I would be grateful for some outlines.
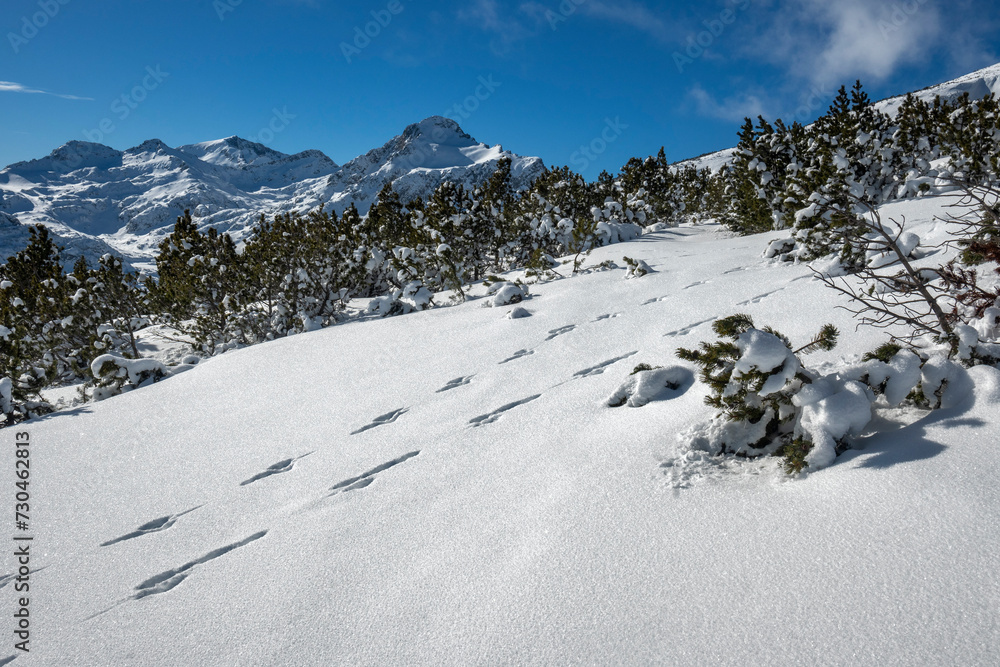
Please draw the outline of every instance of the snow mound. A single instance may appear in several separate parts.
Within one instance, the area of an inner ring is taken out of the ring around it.
[[[694,375],[690,369],[677,366],[639,371],[633,373],[606,401],[607,407],[620,407],[626,405],[633,408],[643,407],[651,402],[668,398],[674,398],[693,383]]]

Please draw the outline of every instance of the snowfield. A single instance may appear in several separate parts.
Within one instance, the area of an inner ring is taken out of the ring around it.
[[[1000,426],[1000,370],[983,366],[970,371],[976,387],[955,406],[937,411],[885,410],[831,467],[790,479],[774,458],[751,461],[713,458],[680,448],[676,435],[711,416],[703,387],[673,352],[714,338],[712,321],[741,311],[802,345],[827,321],[842,330],[838,349],[802,357],[807,366],[830,370],[885,342],[885,332],[856,328],[838,297],[803,265],[775,264],[761,255],[782,232],[741,238],[711,225],[667,230],[593,252],[588,267],[610,259],[621,267],[536,285],[522,302],[492,308],[481,285],[466,304],[387,319],[372,318],[228,353],[152,386],[22,425],[32,438],[32,650],[12,665],[494,665],[498,664],[679,665],[995,665],[1000,663]],[[928,247],[944,238],[943,197],[884,206],[883,216],[902,217]],[[650,391],[648,381],[631,382],[642,407],[608,407],[639,363],[665,367],[673,389]],[[654,270],[639,279],[625,280],[624,255],[643,260]],[[531,316],[506,317],[520,307]]]

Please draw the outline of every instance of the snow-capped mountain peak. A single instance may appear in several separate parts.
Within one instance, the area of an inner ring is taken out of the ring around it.
[[[78,169],[89,167],[103,169],[120,166],[123,153],[105,145],[96,143],[73,140],[52,151],[48,156],[38,159],[14,163],[3,171],[20,174],[42,174],[46,172],[52,172],[56,174],[67,174]]]
[[[511,158],[514,187],[524,187],[545,168],[540,158],[526,158],[476,141],[453,120],[436,115],[406,127],[401,134],[341,167],[319,150],[308,150],[289,155],[237,136],[173,148],[155,138],[121,152],[100,144],[71,141],[42,159],[18,163],[0,171],[0,211],[16,214],[22,224],[45,224],[61,237],[99,239],[100,255],[111,245],[125,256],[141,261],[155,252],[159,239],[169,232],[176,217],[189,208],[202,227],[216,227],[231,233],[237,240],[246,235],[261,213],[269,215],[292,210],[309,210],[324,203],[340,214],[353,202],[364,215],[386,183],[392,183],[405,201],[428,197],[444,179],[475,187],[487,179],[503,156]]]

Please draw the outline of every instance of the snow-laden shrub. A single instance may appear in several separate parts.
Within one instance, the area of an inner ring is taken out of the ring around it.
[[[692,448],[707,451],[714,455],[727,454],[750,457],[777,453],[802,436],[799,419],[803,402],[815,403],[832,395],[832,391],[801,399],[797,406],[794,399],[798,393],[817,379],[815,374],[803,368],[796,355],[819,349],[829,350],[835,346],[838,333],[832,325],[825,325],[816,337],[803,347],[793,350],[787,338],[771,328],[757,329],[748,315],[734,315],[715,322],[713,328],[722,341],[702,344],[700,350],[678,349],[678,356],[701,367],[701,379],[712,390],[705,403],[721,411],[711,421],[694,426],[678,437]],[[840,440],[846,433],[830,434],[832,440]]]
[[[169,369],[161,362],[154,359],[127,359],[108,354],[97,357],[91,364],[91,372],[97,384],[94,390],[94,400],[98,401],[158,382],[171,374]]]
[[[13,385],[11,379],[6,377],[0,378],[0,411],[5,417],[5,422],[7,417],[12,411],[12,389]]]
[[[628,267],[626,272],[625,279],[629,279],[640,278],[654,271],[644,260],[636,260],[626,256],[622,259]]]
[[[862,362],[825,376],[802,367],[797,354],[818,349],[833,349],[837,331],[828,325],[808,345],[793,351],[787,340],[774,330],[757,330],[748,316],[733,316],[716,322],[715,330],[724,340],[713,344],[703,343],[700,351],[679,350],[679,356],[702,366],[702,379],[713,390],[705,402],[721,411],[708,422],[697,424],[677,437],[692,450],[749,457],[773,454],[784,455],[786,472],[796,473],[806,468],[816,470],[830,465],[839,453],[849,448],[848,437],[860,435],[871,422],[874,409],[893,407],[906,403],[924,409],[950,408],[963,401],[972,389],[972,382],[964,366],[949,359],[945,349],[923,356],[890,343],[867,355]]]
[[[408,282],[402,289],[393,290],[390,294],[372,299],[365,312],[383,317],[407,314],[428,309],[433,305],[433,294],[419,281]]]
[[[525,287],[516,283],[506,282],[492,283],[488,289],[488,294],[492,297],[486,301],[489,307],[501,307],[522,302],[528,295]]]
[[[606,401],[607,407],[620,407],[625,405],[635,408],[644,406],[671,391],[677,391],[693,380],[692,372],[686,368],[675,366],[664,368],[653,368],[647,365],[639,365],[626,380]]]

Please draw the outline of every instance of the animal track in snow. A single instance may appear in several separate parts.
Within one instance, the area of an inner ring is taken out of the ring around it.
[[[524,399],[507,404],[488,414],[473,418],[469,423],[474,427],[482,426],[497,421],[502,415],[508,411],[533,401],[541,397],[541,393]]]
[[[185,511],[156,519],[139,526],[136,530],[125,535],[100,544],[101,547],[111,546],[117,543],[137,538],[151,533],[160,532],[168,529],[173,526],[178,518],[184,515],[199,509],[201,505]]]
[[[699,286],[707,284],[711,282],[712,281],[705,281],[699,281],[688,285],[682,288],[683,289],[685,290],[690,289]]]
[[[197,566],[218,558],[255,541],[262,538],[268,533],[265,529],[241,541],[216,549],[201,557],[174,569],[168,570],[146,580],[135,587],[137,592],[128,599],[135,600],[166,592],[177,586],[186,579],[192,569]]]
[[[606,368],[618,362],[638,354],[638,351],[634,351],[609,360],[592,367],[576,372],[573,376],[581,378],[594,376],[602,374]]]
[[[561,335],[568,333],[576,329],[576,325],[569,325],[549,331],[549,336],[544,340],[550,341]]]
[[[406,454],[402,456],[380,465],[366,472],[359,476],[344,480],[331,487],[329,497],[340,493],[365,488],[374,482],[376,475],[419,455],[421,451],[417,450]]]
[[[388,424],[393,423],[396,419],[409,411],[409,408],[401,408],[375,418],[371,423],[351,433],[351,435],[356,435],[371,429]]]
[[[84,620],[90,620],[104,614],[122,604],[132,601],[137,601],[150,596],[168,592],[183,582],[195,567],[214,560],[264,537],[268,531],[263,530],[240,541],[214,550],[177,568],[165,571],[150,578],[134,587],[136,592],[108,608],[89,617]]]
[[[648,305],[666,300],[671,297],[670,295],[666,295],[661,297],[650,299],[646,301],[641,304],[639,304],[643,306]]]
[[[616,313],[612,314],[603,314],[597,317],[593,322],[598,322],[614,318],[620,317],[623,313]]]
[[[664,334],[664,337],[685,336],[692,332],[693,330],[702,325],[707,323],[714,322],[717,318],[714,317],[709,319],[697,322],[689,325],[681,329]]]
[[[742,306],[759,303],[766,298],[778,292],[782,291],[783,287],[782,289],[776,290],[759,295],[738,303],[735,305]]]
[[[293,469],[296,461],[310,455],[313,452],[309,452],[301,456],[280,461],[270,466],[265,470],[242,482],[240,485],[245,486],[270,476],[287,472]]]
[[[13,574],[4,575],[0,576],[0,590],[1,590],[13,581],[18,575],[18,573],[11,573]],[[29,570],[29,575],[34,574],[43,570],[44,570],[50,566],[48,565],[42,567],[34,569]]]
[[[456,378],[450,381],[442,388],[436,391],[436,393],[441,393],[466,385],[470,384],[471,380],[476,376],[473,375]]]
[[[514,355],[502,361],[497,365],[505,364],[530,355],[534,354],[534,350],[527,350],[523,349],[514,353]]]

